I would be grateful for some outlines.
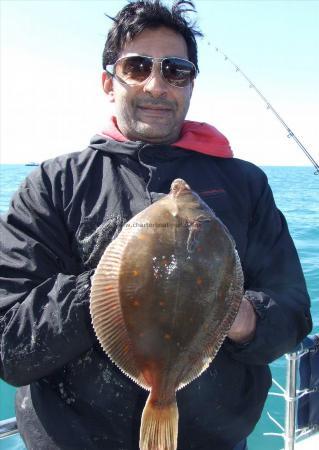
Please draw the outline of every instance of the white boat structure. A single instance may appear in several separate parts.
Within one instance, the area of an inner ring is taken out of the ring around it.
[[[275,433],[265,433],[263,435],[281,437],[284,442],[284,450],[319,450],[319,335],[314,335],[306,338],[298,347],[294,352],[285,355],[287,360],[286,385],[284,389],[277,381],[273,379],[273,384],[278,388],[280,392],[270,392],[269,395],[278,396],[283,398],[285,402],[285,422],[284,427],[268,413],[269,417],[275,425],[279,428],[279,432]],[[297,388],[298,372],[299,368],[299,388]]]

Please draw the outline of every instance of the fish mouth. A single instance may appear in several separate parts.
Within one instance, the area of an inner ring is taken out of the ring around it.
[[[170,191],[174,197],[179,197],[177,196],[182,195],[190,192],[191,190],[190,186],[182,179],[176,179],[172,182]]]

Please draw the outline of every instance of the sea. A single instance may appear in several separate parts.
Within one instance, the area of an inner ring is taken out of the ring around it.
[[[319,241],[319,175],[315,175],[312,167],[272,167],[261,167],[267,175],[278,207],[285,215],[301,261],[312,303],[312,313],[314,326],[313,333],[319,333],[319,251],[318,247]],[[261,418],[248,440],[249,450],[279,450],[284,447],[282,438],[275,436],[265,436],[264,433],[281,433],[280,428],[271,421],[267,413],[271,415],[279,424],[284,425],[284,399],[274,396],[269,396]],[[34,167],[22,165],[4,165],[0,166],[0,213],[6,212],[11,198],[21,182]],[[15,389],[0,380],[0,420],[14,416],[14,401]],[[273,378],[284,387],[286,382],[286,358],[282,357],[271,364]],[[0,441],[0,450],[21,450],[25,448],[17,435]],[[274,384],[271,391],[275,392],[281,392]]]

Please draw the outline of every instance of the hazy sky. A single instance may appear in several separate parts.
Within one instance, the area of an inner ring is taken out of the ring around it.
[[[319,161],[319,140],[318,136],[319,116],[319,1],[313,0],[194,0],[198,13],[198,24],[206,36],[199,44],[200,75],[197,79],[188,119],[210,122],[228,137],[236,156],[258,164],[289,165],[306,165],[308,161],[296,144],[286,137],[286,132],[240,74],[215,50],[216,46],[222,49],[253,81],[308,149],[315,159]],[[111,111],[101,87],[101,56],[110,21],[103,13],[113,15],[127,2],[122,0],[32,0],[1,0],[1,163],[39,161],[61,154],[81,150],[86,147],[91,136],[101,129]]]

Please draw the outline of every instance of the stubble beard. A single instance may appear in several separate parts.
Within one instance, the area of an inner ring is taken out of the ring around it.
[[[170,110],[167,113],[167,119],[163,121],[163,118],[150,118],[149,121],[140,117],[142,114],[139,108],[140,103],[132,105],[132,114],[131,117],[126,109],[126,123],[130,123],[129,131],[130,139],[143,141],[153,143],[169,144],[175,142],[179,137],[181,128],[184,121],[184,116],[180,124],[180,122],[176,116],[177,109],[177,105],[167,102],[157,101],[153,101],[148,104],[165,106],[169,106]]]

